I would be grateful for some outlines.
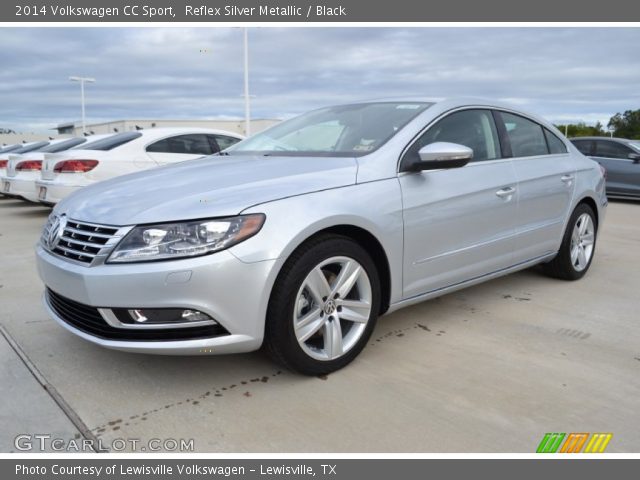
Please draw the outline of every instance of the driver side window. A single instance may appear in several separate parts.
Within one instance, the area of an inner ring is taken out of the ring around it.
[[[446,142],[459,144],[473,149],[473,162],[497,159],[502,157],[498,135],[493,116],[490,110],[463,110],[451,114],[439,121],[422,134],[406,152],[401,162],[411,162],[419,159],[418,152],[422,147],[435,142]]]

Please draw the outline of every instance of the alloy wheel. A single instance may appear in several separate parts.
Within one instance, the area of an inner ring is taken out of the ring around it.
[[[588,213],[583,213],[578,218],[574,226],[571,239],[570,256],[572,265],[575,270],[579,272],[584,270],[589,264],[593,253],[595,238],[595,227],[591,217]]]
[[[371,315],[372,288],[370,279],[362,265],[352,258],[342,256],[326,259],[312,269],[302,283],[296,297],[293,316],[294,333],[300,346],[306,354],[315,359],[328,361],[337,359],[347,353],[363,335]]]

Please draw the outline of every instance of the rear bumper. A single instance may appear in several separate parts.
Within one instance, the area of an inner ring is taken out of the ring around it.
[[[35,178],[9,177],[4,176],[0,178],[0,193],[9,196],[20,197],[31,202],[38,202],[35,186]]]
[[[48,205],[56,204],[71,194],[89,184],[80,184],[62,183],[55,180],[37,180],[35,183],[34,190],[37,200],[35,200]],[[44,188],[44,196],[40,193],[42,188]]]

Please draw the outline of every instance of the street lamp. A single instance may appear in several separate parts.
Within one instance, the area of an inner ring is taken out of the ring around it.
[[[250,105],[249,84],[249,80],[248,37],[248,28],[244,26],[243,38],[244,36],[244,90],[245,124],[245,136],[250,136]]]
[[[82,125],[82,130],[83,136],[86,132],[85,113],[85,102],[84,83],[94,83],[96,79],[88,77],[71,76],[69,79],[70,81],[79,82],[81,87],[81,99],[82,121],[81,119]]]

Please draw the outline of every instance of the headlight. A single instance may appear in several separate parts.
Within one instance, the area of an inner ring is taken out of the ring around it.
[[[149,261],[199,256],[218,251],[228,248],[249,238],[259,232],[265,220],[264,214],[252,214],[233,217],[165,224],[142,226],[135,227],[123,238],[108,258],[107,263],[116,263]]]

